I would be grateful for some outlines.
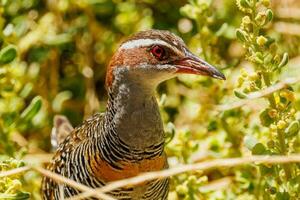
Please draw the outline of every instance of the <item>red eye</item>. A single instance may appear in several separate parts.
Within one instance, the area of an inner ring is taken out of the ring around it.
[[[165,54],[165,52],[164,48],[161,47],[156,45],[157,46],[152,47],[151,52],[157,59],[162,60],[164,58]]]

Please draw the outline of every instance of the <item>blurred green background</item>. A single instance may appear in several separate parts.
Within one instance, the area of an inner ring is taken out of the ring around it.
[[[182,76],[168,81],[159,86],[157,96],[168,137],[167,152],[169,156],[170,166],[207,160],[214,158],[233,157],[262,154],[275,155],[296,153],[300,151],[299,121],[300,117],[300,85],[296,84],[285,90],[275,94],[276,107],[269,106],[266,98],[255,100],[240,108],[220,110],[218,105],[228,105],[246,97],[248,93],[259,91],[267,86],[259,75],[265,72],[270,73],[271,85],[288,77],[300,77],[300,3],[296,0],[189,0],[131,0],[127,1],[117,0],[0,0],[0,14],[0,116],[0,171],[8,170],[27,164],[40,165],[50,160],[51,156],[50,133],[54,114],[63,114],[76,126],[93,113],[104,111],[106,103],[105,78],[106,66],[119,43],[128,36],[139,31],[149,29],[163,29],[171,31],[182,37],[193,52],[219,68],[227,77],[227,81],[223,82],[197,76]],[[299,165],[293,164],[288,175],[284,166],[253,165],[231,169],[216,169],[205,172],[200,171],[183,174],[172,179],[170,199],[277,199],[281,200],[298,199],[300,195],[300,174]],[[0,178],[0,199],[40,199],[39,192],[41,177],[36,172],[30,171],[22,175]],[[290,62],[282,68],[270,71],[257,61],[262,53],[264,65],[277,65],[284,60],[284,53],[288,53]],[[237,34],[238,27],[242,34],[249,33],[251,41],[245,40]],[[273,22],[259,23],[269,17],[267,9],[271,9]],[[248,12],[246,7],[254,4],[255,11]],[[247,27],[250,23],[255,23],[257,30]],[[282,141],[279,136],[281,130],[286,133]],[[264,38],[258,39],[260,34],[271,44],[264,44]],[[279,118],[271,118],[278,112]],[[276,147],[281,145],[286,151]]]

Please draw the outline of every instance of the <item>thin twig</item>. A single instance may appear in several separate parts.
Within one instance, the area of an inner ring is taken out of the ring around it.
[[[8,176],[14,175],[30,170],[31,168],[27,166],[23,166],[25,167],[16,168],[11,170],[0,172],[0,178]]]
[[[26,166],[22,167],[6,171],[0,173],[0,178],[15,175],[32,169],[37,171],[45,176],[46,176],[60,183],[64,183],[72,187],[81,191],[87,192],[91,192],[94,191],[93,189],[89,187],[82,184],[78,183],[75,181],[67,178],[60,175],[44,169],[40,167],[35,167]],[[110,196],[100,192],[96,192],[98,193],[93,195],[104,200],[116,200],[115,198],[111,197]]]
[[[294,84],[300,82],[300,78],[288,78],[286,79],[260,91],[251,93],[247,95],[247,99],[242,99],[244,100],[237,101],[231,104],[227,105],[226,104],[217,106],[217,110],[222,111],[230,110],[233,109],[241,107],[251,102],[251,100],[252,100],[267,96],[275,92],[287,87],[289,85]]]
[[[60,183],[64,183],[74,188],[84,192],[89,192],[93,193],[93,196],[100,198],[104,200],[116,200],[116,199],[112,197],[101,192],[94,193],[94,189],[91,188],[75,181],[62,176],[58,174],[52,172],[48,170],[44,169],[40,167],[33,167],[31,168],[46,176]]]
[[[68,200],[77,200],[90,197],[102,192],[102,193],[107,192],[123,187],[130,185],[136,185],[146,181],[150,181],[155,179],[159,179],[166,178],[172,176],[189,171],[201,170],[205,170],[213,168],[224,167],[230,167],[235,166],[252,163],[256,162],[261,164],[262,163],[268,164],[298,162],[300,162],[300,155],[291,155],[289,156],[255,156],[238,158],[220,159],[213,160],[200,163],[185,165],[180,166],[165,170],[154,172],[145,173],[134,177],[122,180],[112,182],[103,187],[85,192],[67,199]]]

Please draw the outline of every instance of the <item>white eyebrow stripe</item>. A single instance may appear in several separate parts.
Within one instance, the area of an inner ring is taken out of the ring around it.
[[[130,49],[138,47],[147,46],[149,46],[157,44],[167,46],[169,48],[173,49],[174,51],[181,52],[176,48],[175,48],[166,42],[162,40],[156,39],[135,39],[137,40],[132,40],[124,43],[121,45],[119,49]]]

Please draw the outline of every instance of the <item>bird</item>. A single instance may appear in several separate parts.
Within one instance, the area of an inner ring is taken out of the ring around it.
[[[141,173],[163,170],[168,168],[167,156],[164,151],[165,141],[164,128],[155,94],[157,86],[161,83],[182,74],[192,74],[208,76],[217,79],[226,80],[225,76],[219,70],[191,52],[180,37],[166,30],[157,30],[152,29],[136,33],[121,43],[108,64],[105,85],[108,97],[105,113],[96,113],[74,129],[71,125],[67,125],[68,135],[65,130],[57,142],[58,147],[48,167],[49,170],[92,188],[99,188],[111,182],[136,176]],[[167,199],[169,188],[169,177],[146,182],[135,186],[127,186],[107,193],[118,200],[163,200]],[[78,190],[63,184],[57,183],[50,178],[44,176],[42,186],[42,199],[53,200],[64,199],[60,196],[71,197],[80,193]],[[59,124],[68,124],[67,120],[58,120],[57,126],[59,130]]]

